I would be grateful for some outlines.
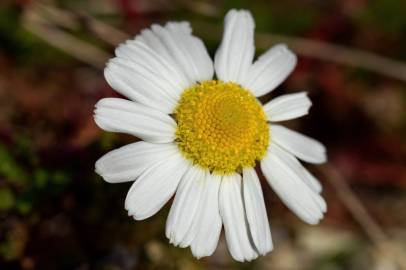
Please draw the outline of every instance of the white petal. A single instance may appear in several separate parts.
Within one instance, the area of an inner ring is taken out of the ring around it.
[[[192,225],[194,219],[197,214],[199,203],[204,190],[206,175],[208,172],[196,166],[191,166],[182,178],[178,188],[166,222],[166,236],[175,246],[179,245]]]
[[[304,221],[310,224],[317,224],[322,219],[324,210],[323,205],[325,203],[321,196],[308,187],[303,180],[306,177],[298,169],[295,163],[290,158],[286,156],[287,152],[272,143],[269,148],[267,154],[261,163],[261,168],[269,184],[278,195],[288,208]]]
[[[164,27],[157,25],[152,25],[150,30],[144,30],[139,39],[162,56],[175,67],[183,72],[187,79],[190,85],[200,81],[212,79],[214,71],[213,63],[202,41],[198,38],[192,35],[190,25],[185,22],[169,22]]]
[[[316,178],[316,177],[311,174],[294,156],[287,151],[286,151],[282,149],[286,158],[289,158],[292,163],[296,168],[301,175],[302,173],[303,178],[302,178],[305,183],[315,192],[317,193],[321,193],[322,189],[322,187],[320,183]],[[275,147],[279,147],[275,144],[271,144]]]
[[[175,96],[178,94],[183,91],[183,89],[189,85],[187,79],[180,69],[177,68],[172,65],[171,61],[168,61],[152,48],[140,40],[138,35],[135,39],[127,41],[116,48],[115,52],[117,57],[129,60],[134,63],[144,67],[147,72],[151,73],[150,76],[157,76],[161,83],[166,85],[165,89],[160,89],[168,93]]]
[[[307,96],[307,92],[301,92],[299,93],[282,95],[275,98],[263,106],[263,108],[268,118],[268,120],[272,122],[289,120],[303,116],[307,114],[312,104],[310,100]]]
[[[250,12],[243,10],[238,11],[236,10],[230,10],[227,14],[224,21],[224,30],[222,40],[215,56],[215,71],[218,79],[225,81],[233,81],[239,83],[244,82],[248,71],[252,63],[255,51],[254,42],[254,22]]]
[[[242,83],[243,86],[251,90],[256,97],[261,96],[273,90],[282,83],[293,70],[297,62],[296,56],[284,45],[276,45],[259,57],[250,68],[245,80]]]
[[[174,50],[178,48],[182,50],[188,61],[188,64],[183,66],[183,69],[187,75],[193,82],[200,81],[209,80],[213,78],[214,70],[213,62],[209,55],[205,46],[201,39],[194,36],[189,32],[181,31],[182,23],[168,22],[165,27],[169,32],[173,41],[175,40],[176,46],[170,50]],[[170,47],[168,44],[168,48]]]
[[[270,135],[271,141],[273,141],[296,156],[297,157],[302,160],[310,163],[314,163],[318,164],[326,162],[327,159],[325,147],[319,142],[316,140],[282,126],[273,124],[270,127]]]
[[[107,131],[117,132],[121,132],[133,135],[149,142],[161,143],[170,142],[174,140],[176,125],[175,121],[168,115],[138,103],[118,98],[106,98],[99,101],[96,105],[95,113],[94,117],[95,121],[99,127]]]
[[[105,70],[105,77],[109,84],[118,92],[133,100],[166,113],[172,112],[182,92],[197,81],[212,79],[214,71],[213,64],[202,41],[191,34],[191,29],[189,24],[184,22],[180,23],[171,22],[164,27],[154,25],[149,29],[144,30],[132,40],[120,45],[115,52],[117,57],[109,61],[108,65]]]
[[[143,172],[133,184],[128,192],[125,202],[125,209],[128,210],[128,214],[132,216],[137,220],[145,219],[153,215],[160,210],[165,203],[170,199],[175,192],[179,182],[190,164],[178,153],[175,153],[167,159],[152,166]]]
[[[226,240],[230,253],[234,259],[241,262],[246,261],[250,261],[256,258],[258,255],[251,243],[249,237],[249,232],[244,209],[242,197],[241,176],[237,174],[226,176],[224,176],[221,184],[219,197],[220,205],[220,212],[224,225]]]
[[[140,174],[155,163],[161,162],[179,150],[176,145],[172,143],[164,144],[155,144],[141,141],[139,142],[133,143],[111,151],[106,154],[97,161],[95,165],[97,173],[103,177],[105,181],[112,183],[131,181],[135,180]]]
[[[135,41],[139,41],[152,50],[158,55],[165,61],[170,64],[174,71],[178,73],[180,77],[182,77],[184,81],[188,84],[190,84],[190,82],[186,76],[182,69],[178,64],[172,57],[170,53],[163,42],[162,41],[151,29],[146,29],[142,30],[140,35],[136,36]]]
[[[132,100],[165,113],[171,113],[176,105],[176,99],[167,92],[171,89],[169,83],[166,83],[163,77],[159,78],[145,67],[139,63],[135,63],[129,60],[122,58],[114,58],[109,61],[104,71],[105,77],[110,86],[116,90],[116,91]]]
[[[305,168],[301,165],[299,161],[298,161],[302,168],[303,172],[305,175],[306,176],[305,181],[311,189],[318,193],[321,193],[322,191],[322,186],[318,179]],[[295,160],[297,160],[296,157]]]
[[[221,182],[221,177],[212,175],[209,173],[205,175],[207,177],[204,183],[204,190],[196,214],[194,222],[187,234],[180,245],[183,247],[190,245],[193,255],[198,258],[209,256],[214,252],[217,246],[221,231],[222,224],[219,212],[219,189]]]
[[[247,219],[252,239],[254,243],[259,254],[264,255],[269,252],[273,249],[271,234],[262,191],[260,183],[257,174],[253,168],[244,168],[243,173],[243,194]]]
[[[323,198],[319,194],[321,190],[321,185],[318,183],[320,185],[320,189],[313,181],[317,181],[317,179],[307,171],[295,157],[287,151],[283,149],[276,144],[272,142],[268,150],[274,153],[282,160],[289,165],[290,168],[295,171],[296,175],[300,177],[302,180],[313,192],[311,192],[312,197],[318,205],[321,211],[325,213],[327,209],[327,206]],[[313,193],[318,193],[316,194]]]

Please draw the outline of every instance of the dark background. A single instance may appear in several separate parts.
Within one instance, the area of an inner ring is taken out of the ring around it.
[[[382,270],[401,269],[405,264],[403,253],[406,248],[406,168],[405,120],[406,82],[406,11],[406,0],[371,0],[241,1],[233,0],[213,1],[125,0],[53,1],[0,1],[0,269],[275,269],[279,270],[302,269],[328,270],[345,269],[371,269]],[[189,20],[213,56],[221,38],[223,15],[231,8],[247,8],[253,13],[256,23],[258,53],[283,40],[300,55],[298,65],[293,74],[272,95],[307,90],[314,104],[308,116],[287,124],[322,141],[328,148],[329,164],[319,167],[308,166],[322,181],[329,211],[319,226],[307,226],[287,210],[267,185],[263,185],[275,248],[268,256],[243,264],[234,262],[228,254],[223,236],[214,255],[197,261],[188,249],[173,248],[164,236],[165,221],[169,208],[169,204],[151,219],[137,222],[128,217],[123,205],[129,183],[113,185],[105,182],[94,172],[94,162],[107,151],[136,140],[129,136],[102,132],[92,121],[93,106],[100,98],[116,95],[104,80],[102,69],[117,44],[153,23],[163,23],[168,20]]]

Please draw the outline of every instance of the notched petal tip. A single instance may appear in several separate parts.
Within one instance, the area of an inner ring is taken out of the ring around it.
[[[252,20],[253,21],[254,21],[253,17],[250,11],[246,9],[237,9],[233,8],[235,9],[231,9],[226,13],[225,18],[225,20],[228,19],[229,16],[235,16],[240,15],[249,16]]]
[[[191,34],[192,32],[192,28],[190,22],[186,21],[170,21],[165,24],[165,25],[168,29],[175,30],[177,26],[180,26],[183,31],[187,34]]]

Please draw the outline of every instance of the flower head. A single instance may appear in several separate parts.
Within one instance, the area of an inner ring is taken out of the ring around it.
[[[249,261],[272,250],[273,246],[265,205],[259,179],[254,167],[259,163],[266,180],[289,208],[304,221],[311,224],[317,224],[326,210],[326,203],[320,195],[321,186],[315,177],[302,166],[298,159],[312,163],[322,163],[326,161],[325,148],[321,143],[275,123],[307,115],[311,103],[305,92],[280,96],[263,105],[257,98],[275,89],[290,73],[296,65],[296,56],[284,45],[276,45],[254,61],[254,24],[251,14],[247,11],[230,10],[225,18],[225,28],[222,41],[213,63],[200,39],[192,35],[190,25],[185,22],[169,22],[165,26],[153,25],[116,49],[116,57],[110,60],[105,70],[105,78],[114,89],[129,99],[107,98],[100,100],[96,105],[94,120],[104,130],[131,134],[143,140],[107,153],[96,162],[96,171],[108,182],[115,183],[135,180],[128,193],[125,203],[128,214],[139,220],[145,219],[155,214],[176,193],[166,224],[166,235],[175,246],[190,247],[197,258],[211,255],[215,251],[223,225],[228,248],[233,258],[239,261]]]

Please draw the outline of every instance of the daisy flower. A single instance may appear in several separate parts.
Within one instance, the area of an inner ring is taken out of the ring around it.
[[[268,218],[259,179],[254,168],[258,163],[268,183],[289,209],[308,224],[318,224],[326,210],[326,203],[320,195],[321,186],[317,179],[302,166],[299,160],[318,164],[326,161],[325,147],[317,141],[276,123],[307,115],[311,102],[305,92],[278,96],[263,106],[257,98],[270,92],[283,82],[295,67],[298,58],[284,45],[275,45],[254,61],[254,22],[250,12],[243,10],[230,10],[225,18],[223,37],[213,62],[201,40],[193,35],[189,22],[169,22],[164,26],[154,25],[119,46],[115,51],[116,57],[109,61],[103,73],[110,86],[129,100],[118,98],[104,98],[96,104],[94,119],[98,126],[107,131],[131,134],[143,140],[109,152],[96,162],[96,171],[109,183],[134,181],[125,199],[125,208],[134,219],[143,220],[155,214],[175,195],[166,223],[166,236],[174,246],[190,247],[194,256],[198,258],[211,255],[215,251],[223,225],[228,248],[231,255],[236,261],[249,261],[272,250],[273,246]]]

